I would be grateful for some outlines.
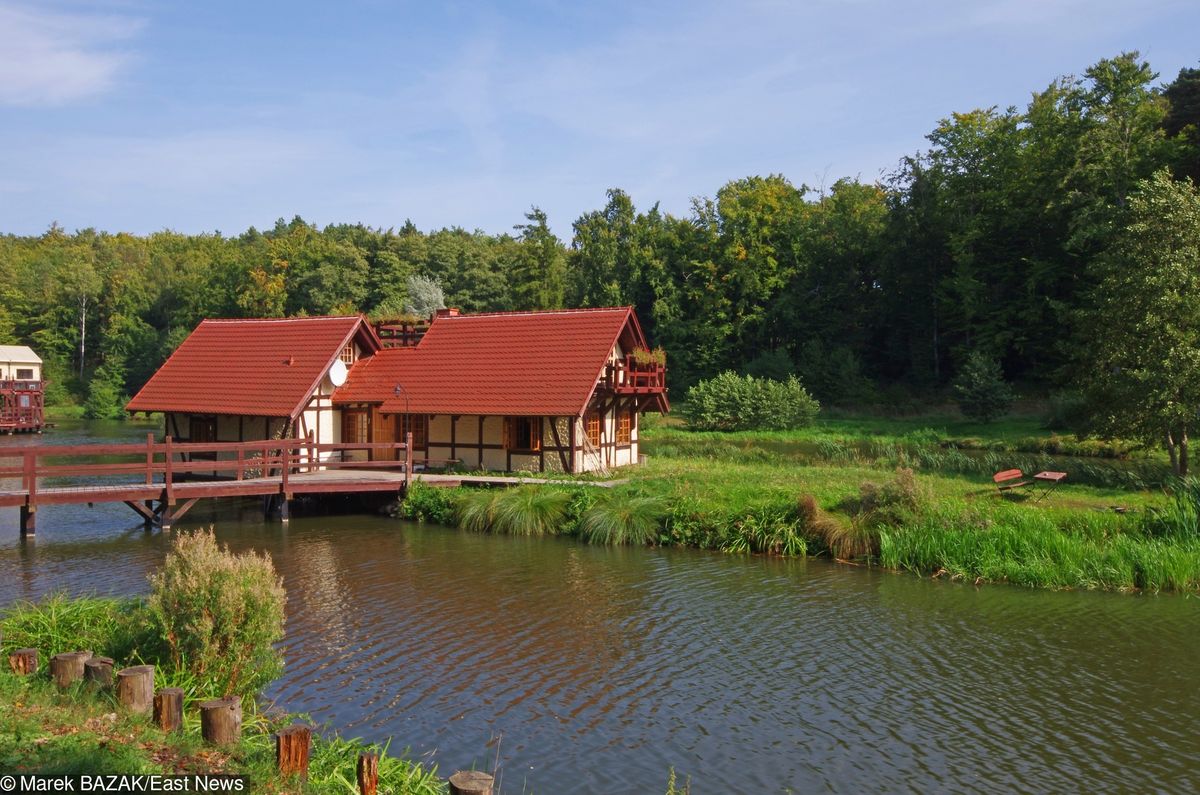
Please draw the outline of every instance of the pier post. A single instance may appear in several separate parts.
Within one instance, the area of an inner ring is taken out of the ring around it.
[[[20,508],[20,535],[23,537],[35,535],[36,525],[36,509],[28,505],[22,505]]]
[[[140,665],[124,669],[117,673],[117,700],[124,707],[137,714],[149,714],[152,709],[154,686],[154,665]]]
[[[182,731],[183,700],[184,692],[181,688],[169,687],[160,689],[154,696],[153,707],[153,721],[163,732]]]
[[[199,706],[201,717],[201,733],[205,742],[215,745],[226,745],[236,743],[241,738],[242,719],[241,699],[235,695],[203,702]]]
[[[113,684],[113,675],[114,659],[100,656],[93,656],[84,663],[84,680],[98,688],[110,688]]]
[[[479,771],[459,771],[449,777],[449,792],[453,795],[493,795],[493,787],[494,781],[493,776]]]
[[[276,744],[276,763],[278,772],[281,777],[298,775],[303,779],[307,779],[311,742],[311,728],[301,724],[296,724],[280,730],[275,736]]]
[[[377,795],[378,779],[378,755],[370,753],[364,753],[359,755],[357,762],[356,774],[360,795]]]
[[[288,524],[290,517],[289,501],[286,494],[281,494],[279,497],[279,509],[280,519],[283,524]]]

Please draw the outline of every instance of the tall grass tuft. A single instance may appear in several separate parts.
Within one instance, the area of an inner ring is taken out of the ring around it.
[[[469,531],[482,533],[491,530],[495,517],[497,504],[502,492],[490,490],[485,490],[468,492],[460,495],[455,503],[455,515],[459,526]]]
[[[149,653],[149,647],[154,645],[154,635],[144,603],[138,599],[121,599],[97,597],[70,597],[60,593],[45,598],[38,602],[21,601],[6,609],[0,617],[0,629],[7,647],[38,648],[42,661],[59,652],[86,649],[125,661],[136,655]]]
[[[496,500],[491,527],[493,531],[514,535],[537,536],[557,534],[563,526],[570,497],[568,492],[536,486],[525,486],[502,492]]]
[[[1165,507],[1153,510],[1148,514],[1145,524],[1146,533],[1150,536],[1180,539],[1200,539],[1200,478],[1190,476],[1174,479],[1167,485],[1171,499]]]
[[[610,494],[590,507],[582,516],[579,524],[580,532],[589,542],[610,545],[625,544],[646,545],[657,541],[658,532],[667,509],[665,502],[657,497]]]

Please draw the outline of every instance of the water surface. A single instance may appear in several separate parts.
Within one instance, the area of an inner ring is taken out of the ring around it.
[[[498,747],[505,793],[662,793],[669,766],[692,777],[693,793],[1063,791],[1200,791],[1200,599],[1036,591],[1000,586],[980,588],[827,563],[727,556],[686,550],[596,549],[568,541],[487,537],[361,515],[295,517],[287,528],[263,520],[256,500],[220,507],[198,504],[184,525],[215,524],[218,536],[234,548],[270,551],[288,589],[287,671],[268,693],[283,706],[369,740],[386,739],[438,764],[444,773],[473,765],[491,769]],[[133,512],[120,506],[43,508],[35,541],[20,542],[15,509],[0,512],[0,604],[57,590],[125,594],[146,592],[146,575],[162,563],[171,534],[145,533]],[[145,434],[145,427],[65,426],[46,442]]]

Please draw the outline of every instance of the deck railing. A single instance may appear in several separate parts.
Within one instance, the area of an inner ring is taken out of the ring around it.
[[[125,476],[149,484],[162,483],[168,500],[177,481],[203,474],[239,481],[260,478],[281,478],[280,490],[287,493],[289,477],[297,474],[325,470],[400,469],[404,474],[405,487],[409,486],[414,464],[436,464],[431,458],[414,461],[410,442],[320,443],[308,438],[235,442],[177,442],[169,436],[159,443],[149,433],[145,444],[37,445],[0,447],[0,459],[21,459],[21,466],[0,466],[0,478],[21,478],[21,487],[35,502],[39,478],[92,478],[104,476]],[[70,463],[48,463],[46,459],[83,458],[136,458],[136,461],[78,461]],[[360,451],[397,457],[389,460],[353,460],[346,454]]]

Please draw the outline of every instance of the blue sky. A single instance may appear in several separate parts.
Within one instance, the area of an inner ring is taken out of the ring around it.
[[[0,233],[41,233],[54,220],[66,227],[145,233],[165,228],[233,234],[298,214],[315,223],[358,222],[389,228],[410,218],[423,230],[451,225],[507,232],[533,203],[545,209],[556,232],[568,239],[572,220],[603,205],[607,187],[625,188],[641,208],[658,200],[666,211],[686,215],[691,196],[712,195],[729,179],[780,172],[796,183],[828,184],[845,175],[873,181],[919,147],[940,117],[978,107],[1020,105],[1059,74],[1079,73],[1098,59],[1136,48],[1168,82],[1182,66],[1200,66],[1200,4],[1192,0],[999,0],[995,2],[868,0],[582,3],[540,1],[489,3],[342,0],[338,2],[200,2],[0,0]]]

